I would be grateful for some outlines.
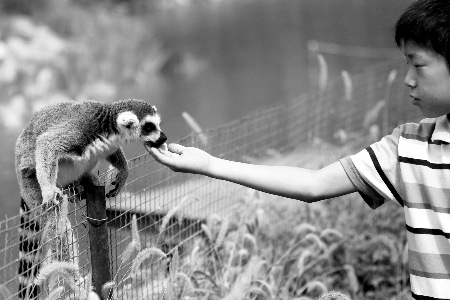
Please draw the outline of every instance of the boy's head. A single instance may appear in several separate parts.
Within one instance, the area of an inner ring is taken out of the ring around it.
[[[413,42],[424,49],[431,50],[443,56],[450,68],[450,0],[417,0],[407,8],[398,20],[395,26],[395,40],[398,47],[402,48],[406,42]]]
[[[419,107],[425,117],[438,117],[446,114],[450,114],[450,0],[418,0],[411,5],[401,16],[396,24],[395,39],[397,44],[403,51],[406,57],[408,65],[408,70],[404,82],[410,89],[410,96],[413,100],[413,104]]]

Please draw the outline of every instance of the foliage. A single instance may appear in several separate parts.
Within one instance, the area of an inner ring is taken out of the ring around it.
[[[104,6],[97,6],[89,9],[74,4],[70,1],[61,1],[47,0],[50,9],[41,14],[37,13],[31,16],[3,14],[0,23],[0,60],[0,94],[3,98],[0,102],[0,128],[15,129],[21,128],[32,113],[46,105],[67,100],[78,100],[95,99],[101,101],[110,101],[122,96],[119,91],[137,90],[157,76],[158,68],[165,58],[161,45],[155,37],[152,23],[144,18],[131,17],[119,7],[110,10]]]
[[[158,296],[169,299],[315,299],[321,295],[321,299],[373,299],[386,298],[409,299],[409,284],[405,253],[405,235],[402,225],[401,210],[388,205],[379,212],[368,211],[360,201],[350,197],[314,204],[309,212],[313,217],[310,223],[305,223],[305,203],[285,210],[281,205],[272,205],[264,201],[265,195],[250,190],[248,195],[241,200],[242,208],[233,215],[225,218],[212,214],[202,226],[203,237],[196,239],[191,249],[182,256],[178,255],[178,246],[169,251],[169,272],[163,272],[164,266],[159,263],[156,274],[148,265],[140,268],[142,255],[138,254],[134,260],[133,275],[127,278],[139,277],[141,281],[134,281],[116,294],[127,293],[133,295],[155,293],[158,285],[164,287],[164,293]],[[389,217],[390,222],[378,220],[379,214]],[[156,254],[159,250],[148,248],[141,251]],[[131,224],[133,238],[137,236],[136,225]],[[159,253],[158,257],[164,257],[164,253]],[[354,226],[354,222],[359,222],[359,226]]]

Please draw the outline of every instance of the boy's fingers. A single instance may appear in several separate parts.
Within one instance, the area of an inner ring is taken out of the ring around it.
[[[148,148],[146,147],[148,152],[156,159],[161,160],[164,156],[160,151],[159,149],[152,147],[148,147]]]
[[[169,144],[168,147],[169,151],[177,154],[182,154],[185,149],[185,147],[179,144],[177,144],[171,143],[173,144]]]

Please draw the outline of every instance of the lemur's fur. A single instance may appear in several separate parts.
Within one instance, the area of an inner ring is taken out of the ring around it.
[[[125,183],[128,175],[126,159],[120,145],[126,142],[139,141],[153,147],[159,147],[167,140],[160,128],[160,118],[155,107],[142,100],[131,99],[110,103],[91,101],[76,102],[76,101],[65,102],[46,107],[35,114],[20,135],[16,143],[15,156],[16,171],[22,199],[20,212],[21,218],[19,276],[20,283],[19,290],[19,298],[35,298],[39,292],[33,281],[40,267],[40,234],[48,218],[48,208],[53,203],[57,204],[62,195],[62,189],[72,183],[87,179],[92,180],[91,172],[100,159],[105,159],[119,171],[114,183],[115,187],[106,196],[116,196]]]

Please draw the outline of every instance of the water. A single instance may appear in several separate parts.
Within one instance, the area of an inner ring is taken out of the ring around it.
[[[117,98],[139,98],[146,99],[158,106],[163,118],[163,128],[170,140],[181,138],[191,131],[180,116],[183,111],[187,111],[205,128],[214,127],[242,116],[258,108],[279,104],[289,100],[306,91],[312,83],[310,76],[317,68],[317,60],[308,56],[307,43],[310,39],[339,44],[380,48],[395,48],[392,31],[395,19],[412,0],[338,0],[261,0],[233,1],[226,0],[218,3],[179,8],[168,12],[160,12],[149,21],[158,24],[157,35],[164,43],[164,47],[173,54],[174,62],[165,68],[162,76],[145,84],[140,90],[124,90]],[[6,213],[10,216],[18,214],[19,194],[14,169],[13,145],[18,133],[0,132],[3,141],[0,145],[0,170],[1,174],[0,189],[0,221]],[[343,68],[353,72],[386,58],[370,59],[347,56],[325,55],[330,68],[330,77],[338,76]],[[131,157],[137,154],[137,150],[126,147],[126,155]],[[176,72],[180,62],[186,72]]]

